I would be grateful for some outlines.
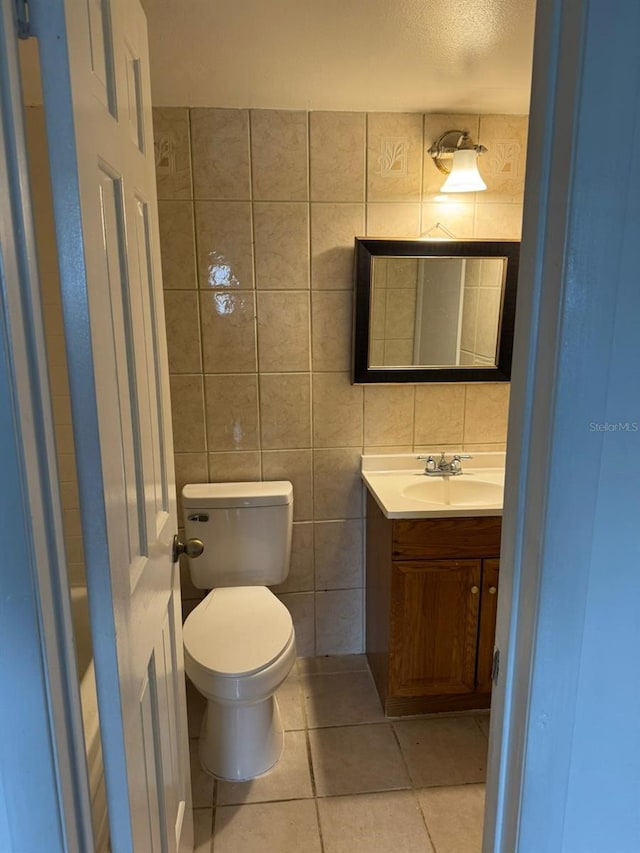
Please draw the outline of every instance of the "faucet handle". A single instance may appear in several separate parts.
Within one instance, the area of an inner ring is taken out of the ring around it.
[[[471,459],[474,457],[470,454],[455,454],[453,458],[454,459],[460,460],[467,459]]]
[[[426,455],[417,455],[417,460],[426,462],[425,467],[425,472],[430,471],[434,471],[436,468],[436,464],[434,459],[432,455],[424,456]]]

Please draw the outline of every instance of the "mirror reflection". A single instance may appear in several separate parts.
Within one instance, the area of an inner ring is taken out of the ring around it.
[[[506,262],[505,258],[428,257],[430,258],[381,256],[373,259],[371,280],[372,292],[369,359],[369,367],[426,366],[496,366]]]

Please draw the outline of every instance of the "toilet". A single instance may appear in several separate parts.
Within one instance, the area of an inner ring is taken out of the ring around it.
[[[204,546],[201,556],[188,558],[191,578],[195,587],[211,591],[186,619],[183,629],[186,674],[207,701],[199,743],[199,757],[204,768],[219,779],[238,781],[254,778],[275,766],[283,751],[284,737],[275,692],[292,669],[296,656],[295,635],[290,612],[265,585],[282,583],[288,575],[291,546],[293,509],[293,489],[290,481],[184,485],[182,492],[185,540],[200,539]]]

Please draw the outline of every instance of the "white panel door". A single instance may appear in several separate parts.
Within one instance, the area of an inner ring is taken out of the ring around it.
[[[177,528],[166,347],[160,271],[146,21],[138,0],[35,0],[31,18],[39,40],[51,164],[77,459],[112,846],[116,851],[173,851],[191,849],[192,836],[178,572],[171,562],[171,540]]]

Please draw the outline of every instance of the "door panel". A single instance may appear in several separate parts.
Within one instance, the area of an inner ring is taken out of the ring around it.
[[[61,282],[88,583],[112,843],[119,852],[191,850],[192,831],[178,569],[170,561],[171,540],[177,529],[167,360],[159,253],[146,22],[137,0],[88,0],[85,14],[79,13],[76,0],[35,1],[34,9],[40,41],[57,235],[61,259]]]
[[[481,577],[481,560],[431,560],[427,562],[394,563],[392,579],[391,608],[390,694],[401,696],[439,695],[473,693],[475,686],[476,649],[479,609],[479,589]]]

